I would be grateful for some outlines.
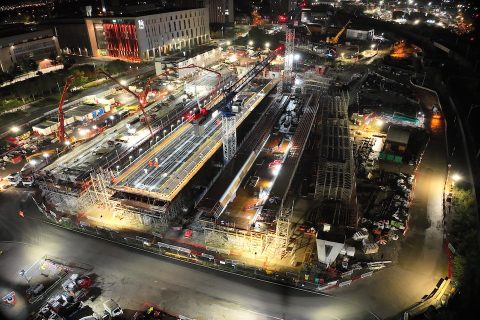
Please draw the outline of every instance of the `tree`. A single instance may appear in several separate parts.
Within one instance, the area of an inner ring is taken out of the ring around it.
[[[107,73],[112,74],[116,74],[127,71],[129,67],[129,64],[124,61],[118,59],[107,63],[104,67],[104,69]]]
[[[454,215],[452,223],[448,229],[450,242],[454,245],[456,252],[454,263],[454,277],[460,284],[461,299],[459,299],[458,311],[463,310],[469,306],[473,306],[480,295],[480,271],[478,266],[480,265],[480,248],[478,238],[478,226],[476,214],[474,207],[474,199],[472,193],[469,189],[456,188],[453,201]]]
[[[38,63],[32,59],[21,60],[20,66],[23,72],[27,72],[34,71],[38,70]]]

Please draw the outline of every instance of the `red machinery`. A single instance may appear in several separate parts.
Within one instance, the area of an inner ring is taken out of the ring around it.
[[[65,142],[65,130],[64,115],[63,106],[67,92],[73,80],[78,77],[83,75],[74,75],[67,78],[63,90],[59,103],[58,108],[58,116],[59,128],[57,134],[58,139],[61,143]],[[128,89],[128,87],[124,86],[117,80],[107,73],[103,71],[97,71],[93,74],[101,74],[105,76],[119,85],[128,92],[134,96],[139,102],[140,108],[145,118],[147,119],[146,122],[151,134],[153,135],[153,131],[151,127],[145,112],[144,108],[145,104],[143,96],[144,95],[140,96],[134,92]]]
[[[123,85],[117,80],[107,73],[103,71],[97,71],[94,73],[104,75],[108,78],[116,83],[124,89],[131,94],[138,100],[140,108],[143,114],[146,123],[153,137],[153,131],[150,125],[149,120],[144,109],[147,104],[147,96],[150,91],[150,87],[153,80],[162,76],[168,75],[170,71],[166,71],[159,75],[154,76],[148,79],[144,91],[140,95],[130,90],[125,86]],[[82,75],[75,75],[67,78],[59,103],[58,110],[58,116],[59,128],[57,134],[58,139],[62,144],[65,140],[65,132],[64,115],[63,106],[67,92],[73,80]],[[199,68],[216,74],[219,80],[216,86],[212,92],[217,90],[221,82],[221,75],[219,72],[192,64],[187,66],[178,68],[173,68],[171,69],[178,70],[190,68]]]

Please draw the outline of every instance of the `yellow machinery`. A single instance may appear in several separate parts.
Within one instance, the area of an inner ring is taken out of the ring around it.
[[[343,33],[347,30],[348,27],[351,23],[351,21],[348,21],[344,26],[337,34],[335,37],[327,37],[326,42],[330,44],[337,44],[339,39]]]
[[[50,156],[50,155],[55,154],[56,150],[54,149],[50,150],[46,150],[39,152],[36,153],[25,157],[27,161],[29,161],[33,158],[35,158],[47,155]]]

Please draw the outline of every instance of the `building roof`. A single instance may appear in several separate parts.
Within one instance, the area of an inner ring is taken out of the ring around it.
[[[99,16],[86,17],[87,20],[94,19],[92,20],[113,19],[124,19],[141,17],[152,16],[159,14],[178,12],[189,10],[198,9],[205,9],[203,8],[197,8],[191,7],[193,8],[160,8],[152,10],[139,11],[133,12],[127,12],[124,14],[118,14],[116,13],[111,15]]]
[[[386,140],[390,142],[393,142],[401,144],[408,144],[410,134],[409,130],[399,127],[394,126],[390,126],[388,131],[387,134]]]
[[[0,26],[0,47],[3,47],[11,45],[25,42],[25,40],[34,40],[54,36],[53,32],[50,27],[44,26],[39,26],[37,25],[33,26],[21,24],[14,24],[12,25],[6,25]]]
[[[43,129],[56,126],[58,123],[53,121],[47,120],[45,121],[33,126],[33,128]]]
[[[82,105],[80,106],[79,106],[74,109],[69,110],[65,113],[67,117],[78,116],[85,116],[91,113],[100,109],[102,109],[102,107],[97,105]]]

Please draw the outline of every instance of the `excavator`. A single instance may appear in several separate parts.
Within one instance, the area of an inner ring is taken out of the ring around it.
[[[336,37],[328,37],[327,36],[326,43],[331,44],[338,44],[339,39],[342,35],[347,29],[348,27],[351,23],[351,21],[348,21],[343,27],[335,36]]]

